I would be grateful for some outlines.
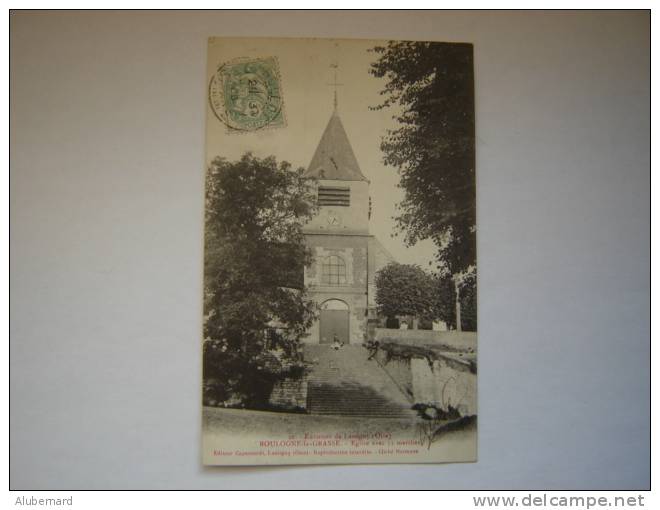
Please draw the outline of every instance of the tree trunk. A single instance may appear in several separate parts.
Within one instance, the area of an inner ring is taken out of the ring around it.
[[[462,331],[461,322],[461,316],[460,293],[460,289],[458,279],[456,276],[454,279],[455,286],[456,304],[455,302],[456,310],[456,329],[458,332]]]

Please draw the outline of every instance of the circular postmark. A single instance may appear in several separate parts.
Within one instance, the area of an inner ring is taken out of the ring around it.
[[[222,64],[213,75],[209,84],[209,102],[214,115],[231,130],[246,131],[254,131],[267,127],[284,126],[283,103],[277,60],[273,57],[268,58],[236,60]]]

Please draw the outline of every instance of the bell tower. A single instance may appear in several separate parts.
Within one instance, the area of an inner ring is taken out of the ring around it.
[[[361,171],[337,111],[335,109],[322,136],[305,176],[316,179],[319,213],[307,226],[306,230],[368,235],[369,205],[369,182]]]
[[[362,343],[366,339],[369,284],[369,182],[361,171],[338,112],[335,76],[334,109],[304,176],[314,180],[319,208],[316,216],[307,223],[303,229],[307,246],[312,250],[312,264],[305,269],[305,284],[311,296],[319,305],[321,310],[319,320],[311,327],[306,343],[329,344],[336,340],[348,344]]]

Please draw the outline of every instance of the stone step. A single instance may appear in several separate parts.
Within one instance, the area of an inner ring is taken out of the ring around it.
[[[306,345],[304,352],[305,360],[312,363],[314,367],[308,378],[306,410],[312,414],[321,414],[381,418],[410,418],[416,416],[409,398],[376,361],[369,359],[369,351],[361,345],[347,345],[335,350],[329,345]]]
[[[369,359],[369,351],[361,345],[347,345],[337,350],[325,345],[306,345],[304,353],[305,361],[312,363],[313,367],[309,380],[314,382],[332,384],[336,383],[349,384],[353,383],[364,386],[369,386],[390,399],[403,403],[409,403],[412,396],[410,390],[406,391],[406,385],[404,381],[395,382],[392,376],[374,359]]]
[[[309,382],[307,392],[307,411],[312,414],[327,414],[351,416],[399,418],[407,418],[414,417],[415,413],[407,404],[390,400],[368,386],[362,386],[354,382],[348,383],[336,383],[330,384],[318,382]]]

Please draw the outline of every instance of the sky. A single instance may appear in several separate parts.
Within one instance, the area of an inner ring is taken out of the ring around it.
[[[207,74],[207,84],[219,65],[238,58],[263,57],[276,57],[279,67],[286,126],[249,132],[231,133],[207,105],[207,163],[219,155],[231,160],[237,160],[248,150],[258,157],[275,156],[278,161],[286,160],[294,166],[307,168],[333,111],[334,77],[335,70],[332,65],[337,65],[337,82],[343,84],[337,88],[339,114],[362,172],[370,182],[370,194],[372,198],[372,215],[370,221],[370,233],[376,236],[398,262],[430,268],[436,249],[431,241],[424,241],[410,248],[405,246],[402,234],[394,238],[396,205],[403,197],[403,191],[398,187],[399,177],[395,168],[383,165],[380,147],[381,137],[389,130],[397,127],[391,116],[397,112],[391,108],[375,111],[368,109],[382,101],[379,91],[384,88],[385,81],[369,74],[370,63],[376,59],[376,54],[367,50],[386,42],[363,40],[235,38],[210,38],[209,43]]]

